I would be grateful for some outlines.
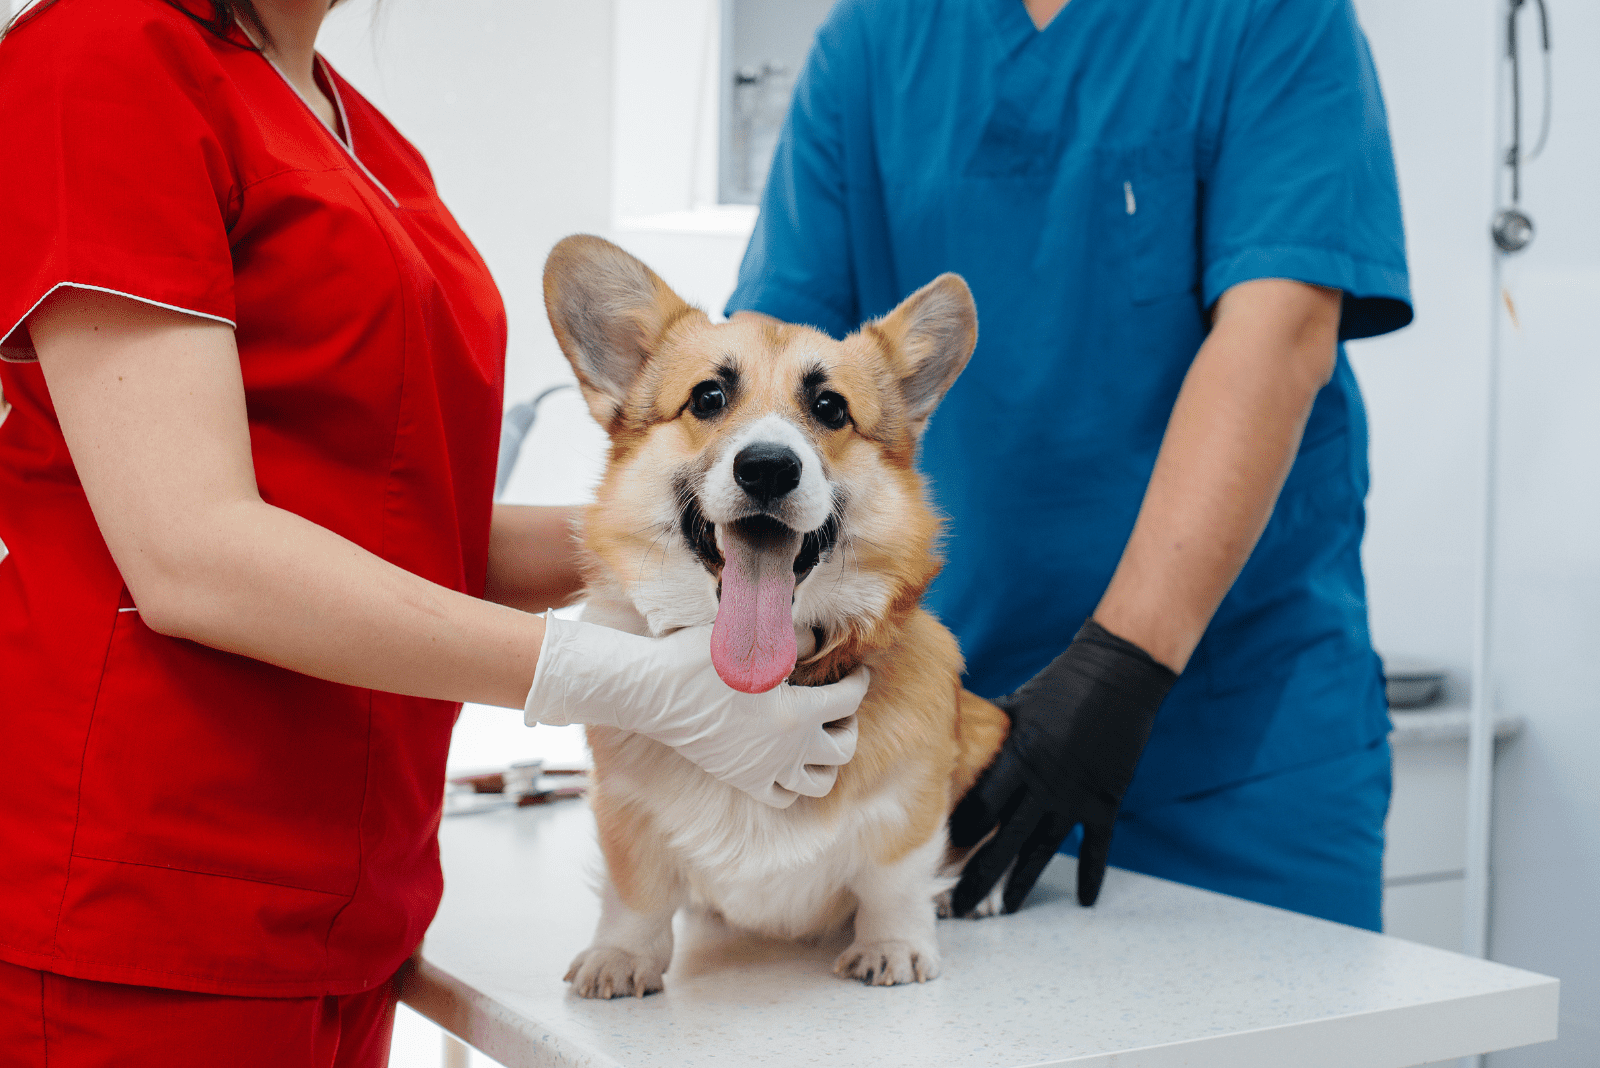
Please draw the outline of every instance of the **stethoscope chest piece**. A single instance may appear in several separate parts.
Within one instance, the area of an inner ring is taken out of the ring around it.
[[[1535,231],[1531,219],[1515,207],[1502,210],[1495,217],[1492,228],[1493,241],[1500,250],[1510,253],[1520,251],[1532,241]]]

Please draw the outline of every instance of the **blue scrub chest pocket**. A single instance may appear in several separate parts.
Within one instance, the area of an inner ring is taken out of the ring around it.
[[[1128,147],[1103,151],[1097,184],[1103,218],[1107,218],[1128,274],[1128,290],[1133,304],[1147,304],[1197,293],[1199,277],[1198,206],[1199,192],[1191,133],[1183,130]]]

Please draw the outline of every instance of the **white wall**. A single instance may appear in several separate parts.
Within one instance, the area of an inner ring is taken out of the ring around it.
[[[1451,669],[1453,696],[1462,693],[1471,668],[1475,535],[1482,483],[1479,446],[1489,341],[1491,269],[1485,230],[1493,198],[1492,172],[1493,58],[1488,38],[1493,0],[1368,0],[1357,5],[1373,49],[1388,108],[1403,201],[1416,320],[1404,331],[1348,346],[1370,410],[1372,482],[1365,556],[1375,643],[1385,654],[1427,657]]]
[[[738,265],[755,216],[754,207],[717,205],[722,8],[717,0],[615,0],[614,216],[607,236],[646,262],[684,297],[716,318],[733,288]]]
[[[1549,150],[1526,169],[1523,203],[1539,231],[1531,247],[1507,262],[1504,277],[1520,326],[1502,314],[1501,451],[1495,630],[1500,704],[1528,718],[1529,728],[1499,762],[1495,813],[1492,954],[1497,960],[1558,976],[1563,980],[1560,1041],[1491,1058],[1494,1068],[1586,1068],[1600,1061],[1600,744],[1600,198],[1600,7],[1584,0],[1550,0],[1554,44],[1555,104]],[[1525,83],[1538,87],[1536,64]]]
[[[1600,1044],[1600,807],[1600,438],[1600,136],[1600,7],[1577,0],[1550,0],[1555,50],[1554,118],[1548,152],[1525,170],[1523,202],[1539,230],[1530,249],[1500,261],[1502,283],[1518,314],[1514,326],[1494,282],[1487,228],[1494,206],[1494,111],[1504,7],[1498,0],[1368,0],[1359,6],[1384,79],[1399,164],[1418,317],[1413,328],[1351,349],[1371,408],[1374,476],[1366,557],[1376,641],[1387,651],[1431,656],[1451,666],[1459,687],[1470,669],[1474,549],[1479,514],[1486,363],[1493,335],[1500,345],[1498,502],[1493,600],[1493,675],[1499,708],[1527,719],[1524,734],[1504,748],[1496,769],[1491,956],[1563,979],[1561,1040],[1492,1057],[1496,1068],[1592,1066]],[[1539,73],[1537,53],[1524,53],[1525,130],[1538,126]],[[1525,40],[1535,34],[1531,6],[1524,16]]]
[[[680,211],[716,202],[721,17],[719,0],[614,0],[614,55],[618,107],[614,110],[614,157],[613,192],[616,215],[627,218]]]

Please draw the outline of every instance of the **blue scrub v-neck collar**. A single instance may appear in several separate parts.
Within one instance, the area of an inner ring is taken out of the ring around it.
[[[993,67],[992,96],[982,129],[961,173],[968,178],[1009,181],[1049,181],[1066,139],[1072,136],[1060,87],[1063,74],[1063,57],[1080,35],[1067,21],[1079,19],[1077,9],[1092,0],[1070,0],[1043,30],[1036,28],[1022,0],[974,0],[986,8],[998,55]]]
[[[1059,42],[1071,35],[1064,25],[1075,17],[1075,11],[1092,0],[1069,0],[1043,29],[1036,27],[1022,0],[979,0],[987,9],[994,29],[1005,51],[1009,55],[1025,48],[1035,52],[1059,47]]]

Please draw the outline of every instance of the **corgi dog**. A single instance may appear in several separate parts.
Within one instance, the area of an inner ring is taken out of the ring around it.
[[[920,433],[976,345],[976,312],[964,280],[946,273],[841,342],[811,328],[758,320],[714,324],[637,259],[601,238],[579,235],[560,241],[548,258],[543,284],[549,318],[591,412],[610,437],[609,462],[581,533],[588,583],[584,620],[643,635],[712,624],[712,662],[725,683],[744,692],[834,682],[864,663],[871,683],[857,713],[858,747],[828,794],[775,810],[712,777],[665,745],[612,727],[587,729],[594,762],[592,805],[607,870],[597,934],[565,976],[582,997],[642,996],[661,989],[673,948],[672,918],[680,907],[699,907],[754,933],[798,940],[854,926],[854,941],[836,961],[835,973],[879,986],[930,980],[939,974],[935,896],[952,881],[941,877],[948,813],[998,751],[1010,723],[1003,710],[961,689],[962,661],[954,637],[918,604],[940,566],[934,547],[940,528],[914,464]]]

